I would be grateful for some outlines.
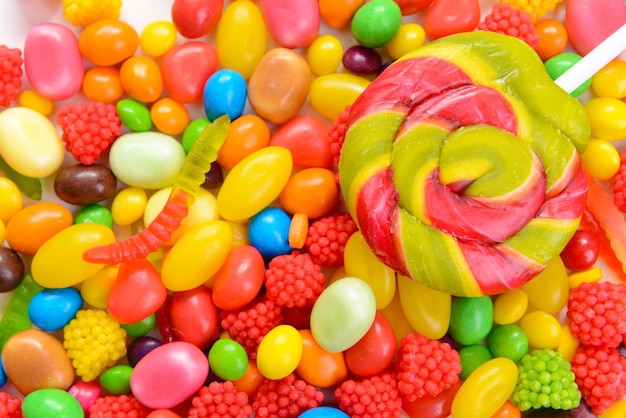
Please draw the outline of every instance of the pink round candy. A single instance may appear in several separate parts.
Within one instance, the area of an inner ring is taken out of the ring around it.
[[[626,3],[622,0],[569,0],[566,4],[566,27],[570,43],[577,53],[583,56],[587,54],[614,32],[626,23]]]
[[[27,34],[24,46],[24,65],[26,75],[33,89],[42,96],[50,100],[57,101],[69,99],[80,91],[84,74],[83,60],[78,45],[78,40],[73,32],[65,26],[55,23],[49,22],[39,24],[31,28]]]
[[[313,40],[317,37],[320,25],[319,6],[317,0],[301,0],[297,1],[289,0],[260,0],[260,7],[270,34],[275,41],[281,46],[291,49],[302,48],[309,46]]]
[[[174,407],[187,399],[202,387],[208,375],[209,369],[208,358],[199,348],[190,343],[179,341],[164,344],[154,349],[147,354],[137,363],[132,372],[130,380],[130,389],[139,402],[152,409],[162,408],[167,409]]]
[[[87,382],[80,380],[79,380],[67,390],[73,397],[77,399],[80,404],[85,412],[87,412],[90,405],[96,401],[98,397],[100,397],[102,392],[100,384],[96,381]]]

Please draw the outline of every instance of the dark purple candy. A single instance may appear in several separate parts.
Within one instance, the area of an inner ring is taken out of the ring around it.
[[[127,349],[127,358],[130,366],[135,367],[138,362],[146,355],[151,351],[156,348],[163,344],[162,342],[155,338],[148,336],[143,336],[137,338],[130,342]]]
[[[208,189],[213,189],[221,187],[224,180],[223,172],[220,165],[215,161],[211,163],[210,169],[205,175],[205,180],[201,187]]]
[[[109,168],[99,164],[85,165],[78,164],[61,168],[57,174],[54,181],[54,188],[55,192],[59,198],[68,203],[75,205],[84,206],[96,203],[107,199],[111,197],[115,194],[117,185],[117,179]]]
[[[24,276],[24,264],[22,260],[19,256],[16,251],[6,247],[0,247],[0,294],[14,290],[21,282]]]
[[[354,45],[345,51],[342,60],[344,68],[353,73],[359,75],[368,75],[377,74],[382,65],[382,60],[381,56],[377,50],[358,45]]]

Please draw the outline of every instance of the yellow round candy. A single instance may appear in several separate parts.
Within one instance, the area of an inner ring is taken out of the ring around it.
[[[626,416],[626,400],[620,399],[615,402],[598,417],[600,418],[622,418]]]
[[[589,101],[585,106],[588,113],[591,127],[591,136],[598,139],[604,139],[610,141],[620,140],[626,138],[626,103],[618,99],[609,97],[597,97]]]
[[[19,211],[23,208],[23,202],[21,192],[15,183],[7,177],[0,177],[0,220],[7,222]]]
[[[248,243],[247,232],[247,225],[243,223],[238,222],[226,221],[232,229],[233,233],[233,237],[232,246],[233,248],[249,244]]]
[[[541,349],[553,349],[558,347],[561,339],[562,327],[558,320],[552,315],[542,311],[537,310],[526,314],[520,321],[519,325],[527,336],[530,347]]]
[[[262,339],[257,351],[257,366],[261,374],[268,379],[276,380],[284,378],[294,371],[298,365],[302,356],[303,346],[302,338],[297,329],[289,325],[279,325],[267,333]]]
[[[330,34],[326,34],[318,37],[311,43],[307,50],[306,57],[307,61],[312,72],[316,75],[322,75],[334,73],[340,64],[341,64],[344,50],[340,40],[336,37]]]
[[[569,326],[564,326],[561,331],[561,336],[557,351],[562,354],[566,361],[570,361],[574,356],[579,345],[579,340],[572,335]]]
[[[111,210],[113,218],[115,224],[122,226],[130,225],[138,220],[143,216],[147,203],[147,195],[144,189],[134,187],[128,187],[119,191],[114,198],[112,202]]]
[[[610,179],[616,174],[619,169],[620,163],[620,156],[614,145],[607,140],[599,139],[592,139],[589,143],[588,147],[582,155],[582,163],[587,173],[598,180],[606,180]]]
[[[370,81],[362,77],[356,75],[344,73],[338,73],[334,74],[328,74],[317,77],[311,83],[309,96],[310,104],[315,111],[322,116],[332,121],[337,119],[340,113],[349,105],[351,105],[370,83]]]
[[[502,325],[515,323],[525,314],[528,306],[528,296],[522,289],[516,289],[501,294],[496,297],[494,301],[494,323]]]
[[[615,59],[606,65],[592,77],[591,87],[596,94],[601,97],[611,97],[620,99],[626,97],[626,61],[619,59]]]
[[[107,307],[108,300],[116,280],[119,267],[115,266],[106,266],[95,274],[91,276],[81,283],[80,288],[80,293],[85,303],[97,308],[106,309]]]
[[[555,314],[561,311],[567,303],[569,292],[569,287],[567,270],[560,257],[555,257],[548,265],[546,269],[523,286],[522,289],[527,294],[529,303],[534,308],[548,313]]]
[[[387,51],[391,58],[396,59],[400,58],[403,55],[417,48],[423,44],[425,40],[425,31],[423,27],[416,23],[408,23],[401,25],[399,30],[395,37],[386,46]]]
[[[3,244],[6,238],[6,227],[3,221],[1,219],[0,221],[0,245],[4,245]]]
[[[172,22],[164,20],[150,22],[141,32],[139,41],[141,50],[147,55],[158,57],[163,55],[166,53],[176,44],[177,32],[176,28]]]
[[[54,112],[55,108],[54,102],[44,97],[43,97],[33,90],[24,90],[20,95],[19,99],[19,103],[21,107],[29,108],[38,112],[45,116],[49,116]]]
[[[450,322],[451,302],[452,299],[450,294],[431,289],[417,281],[406,276],[398,275],[397,282],[398,290],[401,304],[404,314],[414,330],[432,340],[440,339],[445,335],[449,327]]]

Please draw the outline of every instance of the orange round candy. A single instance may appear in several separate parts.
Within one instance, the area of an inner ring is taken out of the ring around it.
[[[159,98],[163,89],[163,83],[160,69],[157,63],[151,58],[144,56],[134,56],[127,59],[122,65],[120,70],[120,74],[122,86],[125,92],[134,99],[141,102],[148,103],[153,102]]]
[[[239,379],[232,382],[238,390],[246,393],[249,397],[253,397],[264,380],[265,379],[258,369],[254,360],[249,360],[247,369],[243,376]]]
[[[134,55],[139,45],[139,36],[136,31],[131,25],[116,19],[104,19],[95,22],[87,26],[81,33],[79,39],[79,49],[81,53],[85,58],[98,66],[110,66],[118,64],[130,57]]]
[[[115,103],[121,98],[124,92],[122,87],[119,70],[114,67],[94,67],[87,71],[83,79],[82,90],[86,97],[93,101],[98,101],[106,103]]]
[[[356,10],[364,4],[365,0],[319,0],[319,11],[321,19],[329,26],[335,28],[342,28],[347,26]]]
[[[315,386],[325,388],[337,385],[344,381],[348,375],[348,371],[344,357],[343,352],[329,352],[322,348],[314,339],[312,333],[309,329],[302,329],[298,331],[302,337],[303,347],[302,357],[296,369],[296,373],[304,379],[308,383]]]
[[[224,168],[228,170],[232,169],[237,163],[249,155],[262,148],[266,147],[270,141],[270,129],[265,121],[257,115],[250,114],[241,116],[233,121],[227,136],[223,145],[218,152],[218,163]]]
[[[150,111],[152,122],[157,129],[163,133],[170,135],[177,135],[182,134],[189,123],[189,115],[185,106],[170,98],[161,98],[153,104]]]
[[[559,54],[565,50],[568,42],[568,37],[566,29],[564,25],[555,19],[546,18],[538,21],[535,24],[535,30],[539,37],[539,41],[535,49],[540,58],[544,61]]]
[[[309,168],[298,172],[291,177],[283,189],[279,197],[281,205],[285,211],[291,214],[298,213],[307,215],[309,219],[314,219],[325,215],[332,211],[339,201],[339,191],[335,176],[332,171],[324,168]]]

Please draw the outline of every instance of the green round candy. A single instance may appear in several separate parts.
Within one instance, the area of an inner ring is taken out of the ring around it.
[[[367,2],[356,11],[351,22],[351,31],[356,41],[361,45],[370,48],[379,48],[384,46],[390,42],[397,34],[402,24],[402,16],[401,9],[395,1],[391,0],[372,0]]]
[[[529,346],[527,337],[524,331],[517,325],[513,324],[497,325],[490,333],[488,338],[487,345],[489,349],[494,357],[506,357],[517,363],[527,352]]]
[[[458,297],[453,300],[451,307],[449,334],[455,341],[463,345],[467,345],[476,344],[487,336],[491,330],[493,322],[493,302],[489,296],[482,296],[478,297]]]
[[[246,352],[242,345],[233,340],[227,339],[218,339],[213,345],[210,350],[208,355],[209,365],[212,372],[218,377],[225,380],[236,380],[242,378],[248,367],[248,357]]]
[[[459,376],[461,380],[466,380],[473,371],[480,366],[493,358],[491,353],[488,348],[480,344],[473,344],[459,349],[459,353],[462,370]]]
[[[68,392],[60,389],[51,388],[37,390],[32,392],[25,397],[22,404],[22,413],[24,418],[41,418],[45,417],[64,418],[84,418],[84,413],[83,408],[77,399]]]
[[[567,52],[556,55],[547,60],[544,64],[547,72],[552,79],[555,80],[583,58],[579,55],[571,52]],[[570,93],[572,97],[577,97],[584,93],[591,85],[592,79],[590,78],[580,86]]]
[[[182,140],[182,144],[184,149],[186,153],[189,153],[193,144],[196,140],[201,132],[210,124],[209,120],[204,118],[200,118],[192,121],[185,129],[183,133]]]
[[[100,204],[91,204],[84,207],[80,209],[75,218],[75,224],[86,223],[95,223],[103,225],[112,228],[114,223],[112,214],[110,210],[106,207]]]
[[[118,115],[122,124],[132,131],[139,132],[149,131],[153,126],[150,114],[150,111],[147,106],[142,103],[132,99],[122,99],[117,103],[116,107]]]
[[[142,320],[129,324],[120,324],[121,327],[126,330],[127,335],[131,337],[139,337],[147,335],[153,328],[156,323],[156,314],[151,314],[151,315]]]
[[[131,366],[122,364],[114,366],[104,371],[99,378],[99,382],[102,388],[107,392],[117,395],[126,394],[130,393],[130,379],[133,369]]]

